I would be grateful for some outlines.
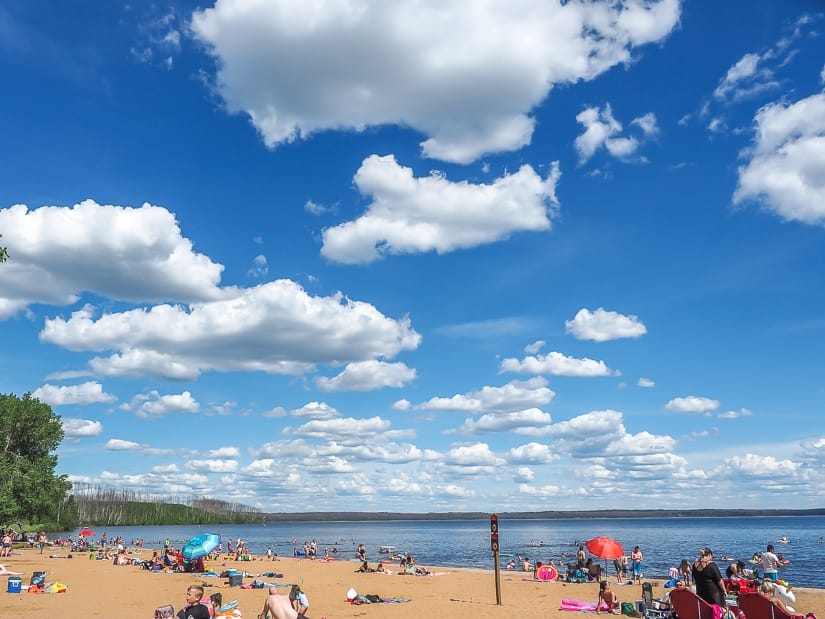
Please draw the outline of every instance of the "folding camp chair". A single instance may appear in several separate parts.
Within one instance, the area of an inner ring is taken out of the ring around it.
[[[669,595],[671,605],[676,614],[679,619],[714,619],[714,607],[688,589],[680,588],[672,590]],[[752,619],[749,615],[747,619]]]
[[[738,605],[740,610],[746,615],[747,619],[802,619],[804,615],[792,614],[787,612],[776,605],[769,599],[758,593],[741,593],[738,598]]]

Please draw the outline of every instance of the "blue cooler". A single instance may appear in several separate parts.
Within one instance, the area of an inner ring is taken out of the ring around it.
[[[7,589],[8,593],[20,593],[22,588],[22,579],[18,576],[9,576],[8,581],[8,587]]]

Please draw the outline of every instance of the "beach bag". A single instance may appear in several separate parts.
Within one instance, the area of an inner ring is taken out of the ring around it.
[[[30,585],[34,585],[41,586],[44,584],[45,580],[46,572],[44,571],[35,571],[32,575]]]
[[[621,611],[622,615],[633,616],[635,615],[635,610],[633,602],[621,602]]]
[[[166,605],[156,609],[154,612],[154,619],[175,619],[174,608],[170,605]]]

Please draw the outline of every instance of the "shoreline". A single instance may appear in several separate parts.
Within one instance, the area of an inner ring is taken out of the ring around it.
[[[286,557],[271,562],[265,558],[251,561],[236,561],[223,558],[206,562],[206,568],[217,572],[233,569],[252,574],[285,592],[287,584],[299,584],[309,597],[311,605],[307,615],[312,619],[365,616],[386,619],[416,619],[423,616],[509,619],[514,615],[522,617],[582,617],[581,613],[558,611],[562,598],[596,602],[598,582],[580,584],[532,581],[532,572],[500,571],[502,605],[496,605],[494,570],[423,565],[435,574],[428,576],[399,575],[397,563],[386,565],[394,574],[356,573],[357,564],[347,559],[328,561]],[[67,619],[118,616],[139,618],[152,616],[155,608],[171,603],[176,611],[183,605],[185,589],[192,584],[205,584],[206,597],[220,591],[224,601],[238,600],[242,617],[253,618],[260,612],[267,590],[229,587],[227,578],[185,573],[153,573],[136,566],[114,566],[111,561],[89,560],[88,555],[75,553],[72,559],[51,557],[28,548],[0,561],[10,570],[22,572],[23,586],[28,585],[33,571],[46,571],[46,582],[60,581],[67,586],[66,593],[44,594],[6,593],[6,577],[0,578],[0,614],[3,618],[30,619],[59,616]],[[825,616],[825,589],[797,587],[796,611]],[[351,605],[346,600],[346,593],[351,587],[361,595],[374,594],[386,598],[410,599],[407,603]],[[614,577],[611,581],[621,602],[641,599],[641,587],[637,585],[614,585]],[[653,584],[654,599],[665,593],[662,580],[645,579]],[[149,558],[154,549],[131,550],[130,557]],[[266,577],[265,573],[283,574],[282,578]],[[251,583],[254,577],[248,575],[242,582]]]

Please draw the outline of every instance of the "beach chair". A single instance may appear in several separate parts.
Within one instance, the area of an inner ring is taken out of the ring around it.
[[[644,582],[642,585],[642,597],[646,609],[651,609],[653,606],[653,590],[651,582]]]
[[[688,589],[673,589],[669,595],[671,606],[678,619],[714,619],[714,607]],[[748,619],[753,619],[748,615]]]
[[[758,593],[741,593],[738,598],[738,606],[748,619],[803,619],[803,615],[789,613],[783,610],[771,602],[771,600]]]

